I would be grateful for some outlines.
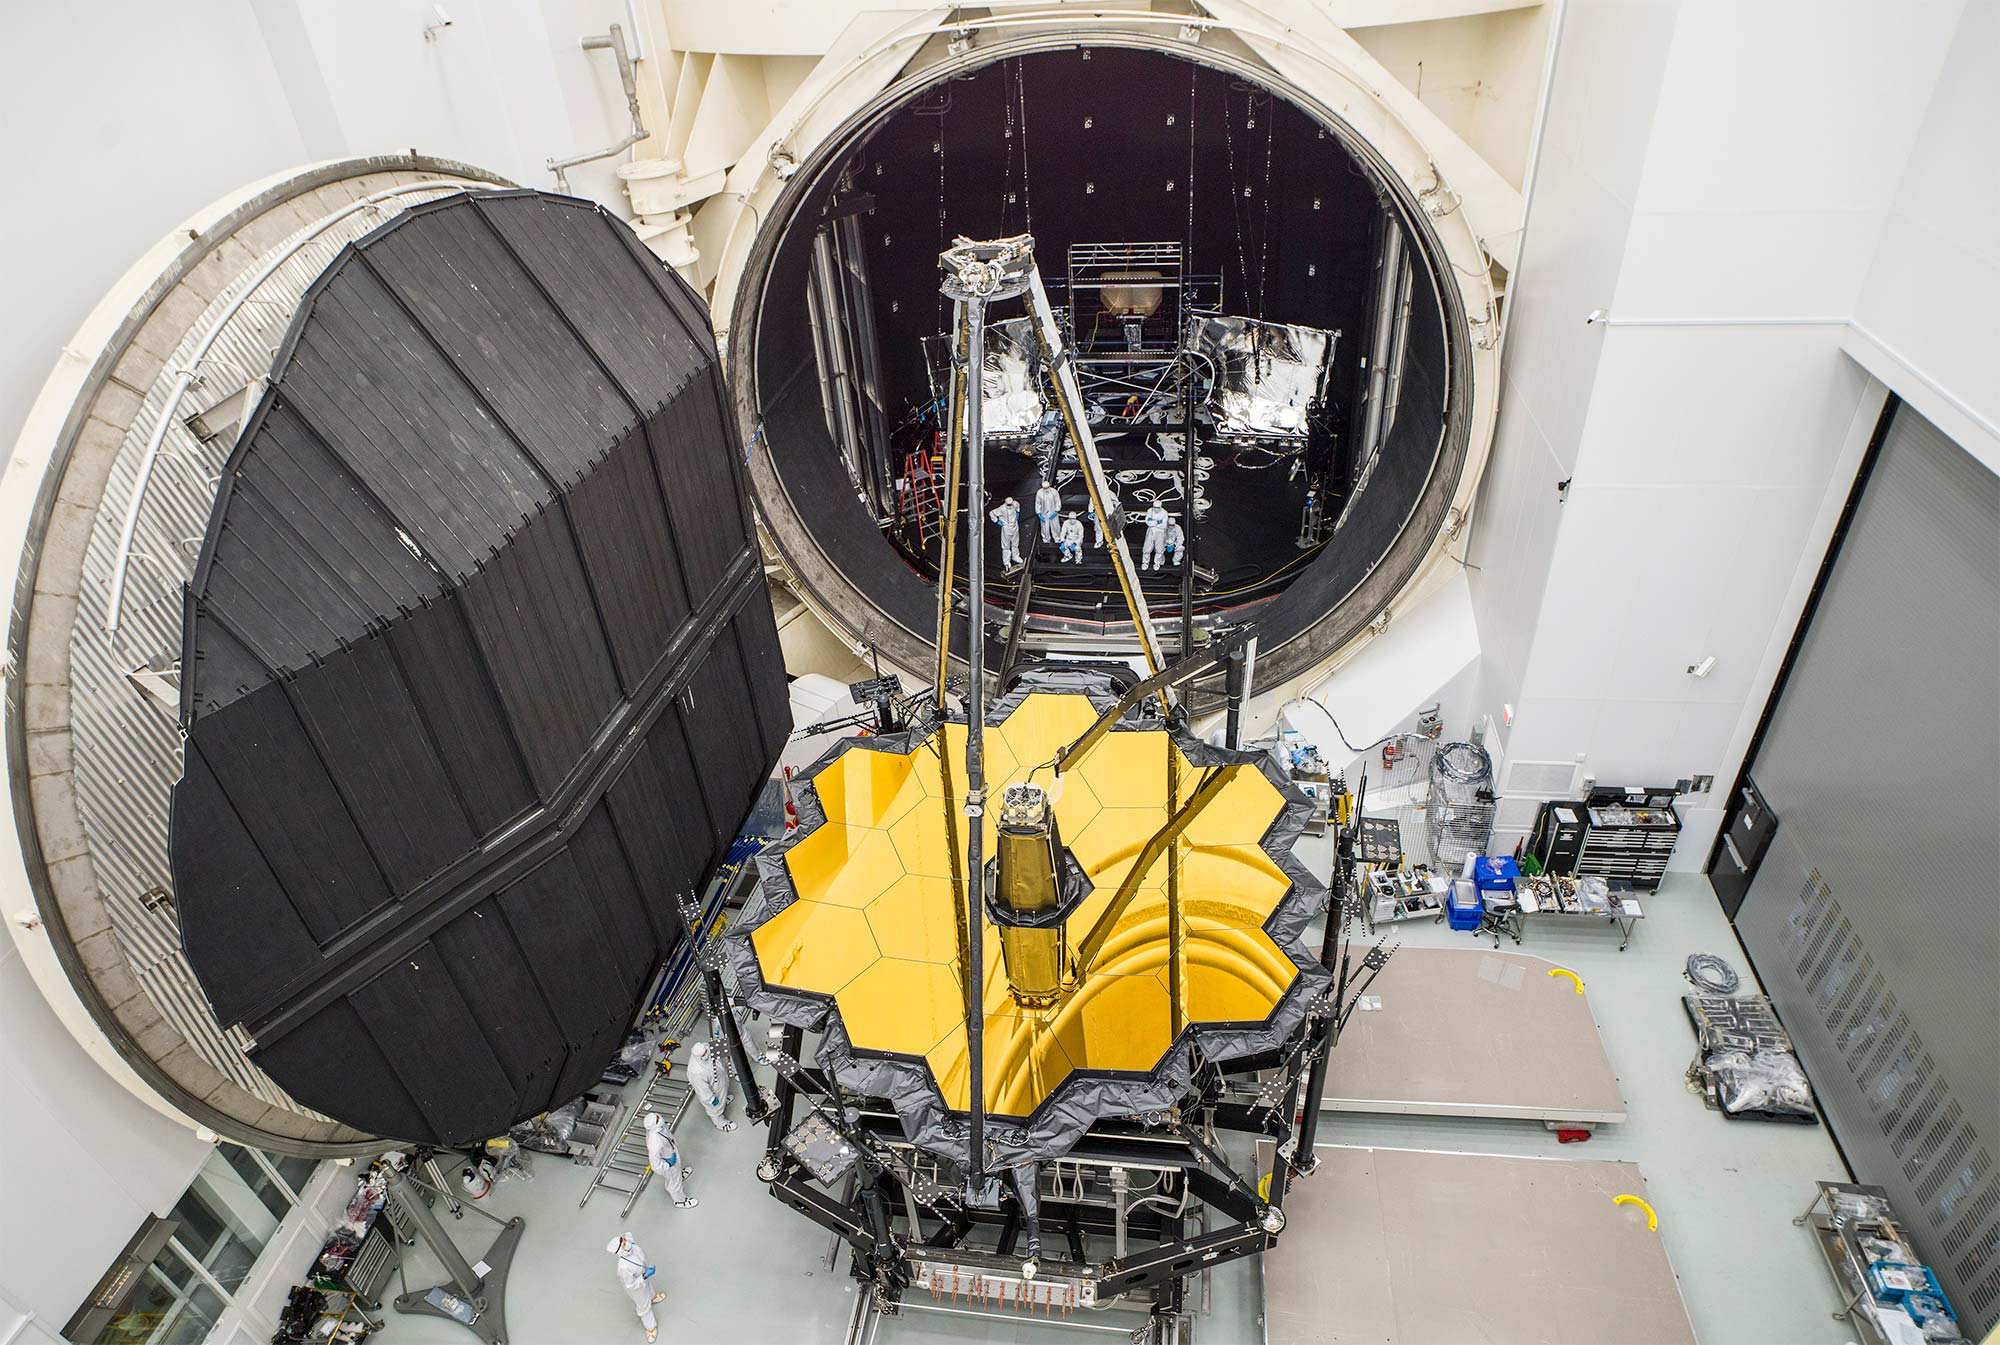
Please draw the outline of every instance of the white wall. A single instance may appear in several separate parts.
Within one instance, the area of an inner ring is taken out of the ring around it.
[[[1855,312],[1858,338],[1848,347],[1932,421],[1988,466],[2000,471],[2000,372],[1996,371],[1995,315],[2000,313],[2000,173],[1995,172],[1994,128],[2000,127],[2000,5],[1982,0],[1967,5],[1883,227]],[[1876,351],[1890,358],[1878,365]]]
[[[186,0],[172,5],[106,0],[91,5],[9,5],[0,50],[0,115],[9,153],[7,186],[0,190],[0,311],[0,443],[11,444],[61,345],[128,265],[175,224],[230,190],[305,161],[411,149],[482,166],[531,187],[554,187],[544,163],[621,139],[629,123],[613,57],[580,50],[579,38],[630,20],[625,0],[496,0],[447,6],[454,25],[425,40],[435,6],[422,0]],[[625,209],[610,162],[572,171],[571,190]]]
[[[0,1341],[8,1345],[64,1345],[59,1329],[62,1322],[52,1323],[34,1313],[31,1309],[10,1299],[4,1286],[0,1286]]]
[[[1445,741],[1469,739],[1473,732],[1473,695],[1478,679],[1479,641],[1468,585],[1462,575],[1454,575],[1435,590],[1402,611],[1329,676],[1309,686],[1304,693],[1336,716],[1340,735],[1363,751],[1349,752],[1326,714],[1302,707],[1282,716],[1284,726],[1297,730],[1335,771],[1344,772],[1351,787],[1357,786],[1364,771],[1379,785],[1382,777],[1379,749],[1370,747],[1394,732],[1414,732],[1422,712],[1436,704],[1443,722]],[[1280,716],[1284,708],[1275,696],[1253,697],[1244,721],[1246,742],[1262,734],[1266,716]]]
[[[138,256],[181,220],[227,191],[308,157],[248,5],[231,0],[196,0],[169,7],[128,0],[118,4],[9,6],[0,54],[0,126],[7,127],[8,172],[0,218],[0,362],[0,444],[11,444],[58,351],[99,298]]]
[[[630,45],[638,40],[626,0],[496,0],[445,6],[454,22],[425,38],[425,26],[436,23],[435,4],[418,0],[252,0],[267,30],[302,32],[306,51],[284,61],[297,86],[322,88],[337,133],[327,157],[412,149],[474,163],[532,187],[555,187],[545,162],[601,147],[622,138],[630,123],[613,53],[584,53],[579,39],[620,24]],[[571,190],[616,208],[624,198],[615,179],[615,160],[575,168],[568,176]]]
[[[1564,22],[1510,333],[1500,441],[1470,559],[1489,666],[1480,691],[1487,710],[1516,707],[1506,752],[1513,761],[1578,761],[1603,783],[1655,784],[1706,773],[1726,784],[1738,768],[1881,400],[1881,390],[1843,350],[1895,205],[1922,216],[1928,180],[1912,160],[1946,60],[1993,73],[2000,51],[1986,34],[1959,31],[1960,0],[1881,6],[1862,0],[1692,0],[1648,6],[1572,0]],[[1720,795],[1689,798],[1677,867],[1700,867],[1720,818]],[[1961,252],[1992,251],[1992,229],[1959,212]],[[1529,800],[1502,809],[1503,845],[1533,818]],[[1911,324],[1957,302],[1942,290],[1915,300]],[[1993,96],[1968,69],[1959,95],[1970,104]],[[1968,155],[1991,122],[1957,131]],[[1713,654],[1714,674],[1697,680],[1685,668]],[[1610,322],[1586,327],[1583,315],[1601,307]],[[1572,479],[1566,502],[1556,504],[1554,484]]]
[[[1557,6],[1539,4],[1439,21],[1396,23],[1354,30],[1353,37],[1513,186],[1522,186],[1540,94],[1548,27]]]
[[[0,942],[0,1091],[0,1192],[9,1214],[0,1221],[0,1298],[32,1311],[49,1330],[58,1331],[149,1214],[163,1214],[175,1203],[211,1150],[209,1145],[147,1108],[87,1058],[50,1011],[9,939]]]
[[[1584,325],[1584,314],[1607,305],[1618,277],[1680,0],[1629,3],[1571,0],[1563,6],[1544,119],[1530,183],[1520,268],[1510,280],[1500,408],[1495,447],[1479,497],[1466,554],[1482,653],[1481,707],[1500,721],[1500,707],[1519,699],[1560,521],[1558,486],[1574,473],[1603,334]]]

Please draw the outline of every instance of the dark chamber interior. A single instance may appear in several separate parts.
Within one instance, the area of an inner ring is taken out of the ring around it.
[[[220,1023],[245,1027],[258,1065],[306,1106],[373,1136],[451,1146],[481,1139],[583,1092],[609,1063],[680,924],[676,900],[701,888],[738,831],[790,727],[783,671],[708,317],[693,293],[610,215],[578,200],[519,192],[448,197],[398,216],[345,251],[307,294],[265,395],[227,464],[188,600],[183,656],[184,775],[174,794],[170,849],[184,947]]]
[[[1432,473],[1446,413],[1446,322],[1422,252],[1388,196],[1337,133],[1263,86],[1155,51],[1097,48],[1013,56],[923,90],[874,125],[813,181],[774,257],[757,330],[757,394],[772,465],[805,529],[846,579],[907,630],[928,629],[939,545],[910,526],[909,455],[932,443],[942,420],[935,369],[924,344],[950,328],[950,304],[939,294],[937,256],[956,234],[983,238],[1030,231],[1056,306],[1068,304],[1066,258],[1073,243],[1175,242],[1183,254],[1189,308],[1341,332],[1304,446],[1281,454],[1203,439],[1205,512],[1195,524],[1196,610],[1223,620],[1258,609],[1268,637],[1296,634],[1352,592],[1393,543]],[[1057,566],[1052,546],[1037,563],[1031,611],[1084,630],[1125,616],[1102,551],[1086,551],[1082,566]],[[1400,391],[1371,466],[1364,439],[1373,331],[1408,308],[1395,344]],[[987,509],[1007,494],[1023,502],[1023,546],[1031,542],[1037,459],[989,446]],[[1141,514],[1155,489],[1184,523],[1180,481],[1146,476],[1121,482],[1129,545],[1139,554]],[[1142,438],[1125,434],[1099,444],[1113,470],[1151,463],[1178,476],[1178,463],[1157,461]],[[1413,302],[1383,310],[1379,275],[1414,258]],[[1011,608],[1016,590],[1001,574],[997,529],[986,523],[990,604]],[[1316,489],[1328,526],[1319,546],[1297,545],[1308,488]],[[1147,577],[1156,615],[1178,609],[1180,581],[1172,567]],[[845,398],[865,449],[843,455],[836,402]],[[1080,481],[1065,489],[1064,510],[1084,509]],[[1301,600],[1282,613],[1268,601],[1291,588]],[[844,368],[829,368],[828,343],[842,347]],[[996,321],[1022,312],[1012,303],[995,306]],[[815,234],[823,257],[815,304]]]

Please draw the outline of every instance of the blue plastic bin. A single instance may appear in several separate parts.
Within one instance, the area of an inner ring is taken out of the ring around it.
[[[1477,931],[1482,923],[1484,914],[1484,900],[1477,887],[1460,879],[1452,881],[1450,893],[1446,897],[1444,909],[1448,925],[1451,929],[1461,931]]]
[[[1520,874],[1516,860],[1510,856],[1482,856],[1475,861],[1473,875],[1477,888],[1481,891],[1515,891]]]

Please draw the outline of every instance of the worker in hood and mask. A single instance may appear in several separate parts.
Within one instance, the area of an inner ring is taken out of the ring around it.
[[[1160,503],[1154,502],[1145,513],[1142,520],[1145,528],[1141,564],[1144,569],[1159,569],[1165,557],[1167,531],[1171,517]]]
[[[660,1178],[677,1208],[694,1208],[699,1201],[688,1194],[684,1181],[690,1171],[681,1160],[675,1138],[663,1115],[650,1111],[644,1118],[645,1140],[651,1171]]]
[[[635,1311],[646,1331],[646,1338],[650,1345],[657,1340],[657,1321],[653,1305],[664,1300],[665,1294],[652,1290],[652,1278],[655,1272],[644,1251],[634,1240],[630,1231],[614,1237],[607,1245],[607,1251],[615,1257],[616,1271],[622,1286],[634,1305]]]
[[[1080,562],[1083,548],[1084,529],[1081,521],[1072,512],[1063,519],[1058,534],[1061,560],[1073,563]]]
[[[1034,498],[1035,513],[1039,523],[1039,541],[1045,545],[1056,541],[1056,530],[1062,504],[1061,494],[1048,478],[1043,478]]]
[[[689,1081],[701,1106],[717,1129],[725,1133],[736,1129],[735,1123],[727,1118],[728,1094],[728,1079],[718,1052],[710,1042],[697,1042],[690,1048]]]
[[[1003,569],[1012,569],[1023,564],[1020,546],[1020,506],[1018,500],[1009,496],[1002,499],[1001,503],[989,512],[989,518],[999,525],[1000,535],[1001,564]]]

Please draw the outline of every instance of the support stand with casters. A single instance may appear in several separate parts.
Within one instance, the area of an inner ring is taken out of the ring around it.
[[[436,1316],[463,1325],[487,1345],[507,1345],[504,1309],[506,1279],[525,1224],[519,1216],[505,1221],[471,1206],[472,1211],[502,1228],[482,1259],[483,1273],[476,1273],[448,1236],[432,1210],[409,1186],[427,1189],[449,1201],[449,1194],[403,1173],[389,1176],[388,1195],[400,1201],[415,1225],[416,1235],[445,1266],[447,1281],[426,1290],[405,1293],[395,1300],[395,1309],[403,1314]],[[446,1305],[455,1300],[462,1306],[455,1312]],[[462,1313],[467,1308],[472,1314],[469,1319]]]

